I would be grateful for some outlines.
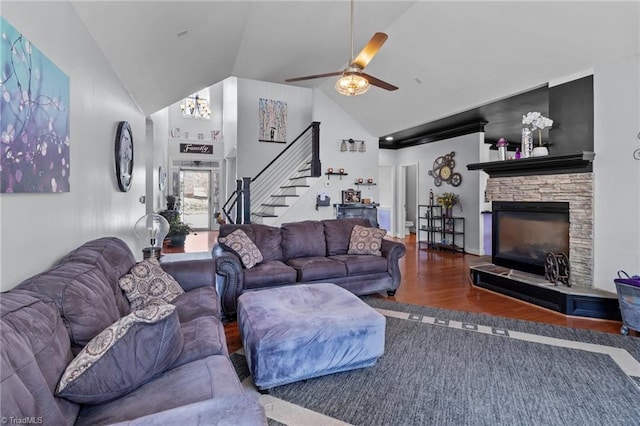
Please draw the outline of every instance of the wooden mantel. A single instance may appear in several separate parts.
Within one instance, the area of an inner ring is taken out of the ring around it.
[[[570,173],[593,172],[592,164],[595,157],[595,153],[590,151],[577,152],[579,153],[540,157],[532,157],[521,159],[475,163],[466,165],[468,170],[483,170],[491,177],[528,176],[533,175],[559,174]]]

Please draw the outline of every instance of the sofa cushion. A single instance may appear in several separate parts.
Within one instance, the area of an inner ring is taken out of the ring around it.
[[[301,257],[326,256],[326,245],[324,233],[324,227],[322,223],[318,221],[301,221],[303,222],[286,223],[281,226],[282,232],[282,237],[283,255],[285,260]]]
[[[227,236],[236,230],[241,229],[251,239],[261,252],[263,257],[263,262],[274,260],[283,260],[282,249],[282,236],[280,228],[259,224],[222,224],[219,229],[219,238]]]
[[[283,260],[282,247],[282,233],[280,228],[259,224],[252,224],[251,227],[254,233],[254,237],[252,239],[261,252],[263,257],[263,261],[278,260]]]
[[[220,317],[219,298],[213,286],[205,286],[193,289],[175,298],[171,303],[175,306],[181,323],[184,323],[200,317],[213,316]]]
[[[56,306],[51,300],[41,300],[28,291],[14,289],[0,295],[0,404],[3,420],[12,419],[20,420],[30,418],[43,419],[46,424],[56,425],[73,424],[80,407],[71,401],[54,397],[53,390],[66,367],[73,357],[70,347],[69,335]]]
[[[170,367],[179,356],[184,343],[177,314],[173,305],[167,304],[160,306],[152,306],[135,311],[119,320],[92,339],[68,366],[61,378],[56,392],[58,396],[83,404],[95,404],[107,402],[130,392]]]
[[[76,260],[71,260],[54,267],[21,283],[17,288],[33,291],[39,298],[53,300],[68,330],[73,350],[77,352],[99,333],[121,317],[118,307],[113,296],[113,291],[102,269],[94,264]]]
[[[249,269],[262,262],[263,258],[262,254],[258,248],[243,230],[239,229],[224,237],[219,237],[218,242],[225,245],[237,254],[240,258],[245,268]]]
[[[129,273],[122,276],[118,281],[119,285],[124,291],[132,309],[140,309],[146,306],[153,305],[158,306],[172,301],[178,296],[185,292],[176,281],[167,273],[162,269],[157,258],[148,258],[132,267]]]
[[[382,255],[380,249],[382,244],[382,240],[386,234],[386,230],[378,228],[369,228],[358,225],[355,225],[352,230],[350,240],[348,254],[361,255],[371,255],[380,256]]]
[[[253,268],[244,271],[244,289],[252,289],[295,283],[296,281],[297,274],[296,270],[280,261],[271,261],[269,262],[265,262]]]
[[[96,265],[106,277],[105,283],[109,285],[113,292],[116,304],[118,306],[120,317],[129,314],[131,310],[129,303],[117,282],[120,277],[126,273],[135,265],[136,261],[134,256],[127,244],[121,239],[114,237],[104,237],[88,241],[69,253],[57,263],[61,264],[72,261],[76,262]]]
[[[388,261],[385,257],[370,255],[352,255],[346,254],[342,255],[333,256],[330,258],[344,263],[347,271],[347,276],[373,273],[388,272]]]
[[[324,228],[328,256],[347,254],[349,247],[350,236],[354,225],[370,226],[370,223],[368,219],[360,218],[345,218],[343,219],[330,219],[322,221]]]
[[[75,426],[90,425],[106,425],[136,419],[143,416],[186,405],[227,395],[232,395],[238,399],[243,392],[242,386],[228,356],[224,355],[215,355],[191,362],[170,370],[128,394],[114,401],[99,405],[87,405],[83,406],[76,422]],[[190,424],[227,424],[224,419],[210,418],[200,419],[194,419]],[[166,423],[159,421],[152,425],[161,425]]]
[[[172,366],[174,368],[192,361],[212,355],[228,353],[223,326],[219,319],[213,316],[208,316],[194,319],[190,321],[181,323],[181,331],[184,338],[184,346],[182,351]]]
[[[344,263],[336,260],[325,257],[306,257],[291,259],[286,262],[297,271],[297,281],[302,282],[341,277],[345,277],[347,274],[347,269]]]

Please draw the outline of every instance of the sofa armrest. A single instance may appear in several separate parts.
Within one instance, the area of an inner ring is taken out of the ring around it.
[[[222,311],[225,318],[230,319],[234,317],[236,313],[237,298],[242,294],[243,288],[244,269],[239,256],[235,253],[224,249],[219,245],[216,244],[213,248],[212,252],[216,270],[216,287],[221,300]]]
[[[215,264],[212,256],[210,252],[195,252],[193,253],[180,253],[166,254],[160,257],[160,264],[165,271],[172,276],[181,286],[186,291],[205,286],[215,286]]]
[[[399,287],[401,280],[401,274],[398,260],[406,254],[406,248],[404,244],[399,242],[383,239],[382,241],[381,250],[382,256],[387,259],[388,271],[391,275],[392,279],[392,285],[394,290]]]
[[[229,426],[246,425],[267,426],[265,411],[258,399],[256,393],[246,392],[242,394],[229,395],[222,397],[218,397],[159,412],[128,421],[114,424],[119,426],[130,425],[159,426],[168,424]]]

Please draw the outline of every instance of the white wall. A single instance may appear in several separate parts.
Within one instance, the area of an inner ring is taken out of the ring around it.
[[[0,289],[8,290],[24,279],[47,268],[69,251],[90,239],[107,235],[121,237],[131,246],[137,256],[141,257],[140,250],[132,230],[137,219],[145,213],[145,206],[137,201],[145,192],[145,149],[146,129],[145,118],[68,2],[4,2],[1,15],[37,47],[70,78],[70,139],[70,192],[51,194],[0,194],[1,230]],[[114,141],[118,121],[128,121],[132,127],[134,142],[134,158],[133,183],[130,191],[126,193],[119,192],[115,176]]]
[[[280,152],[285,148],[287,144],[262,142],[258,142],[259,132],[259,114],[258,110],[260,98],[287,102],[287,120],[286,139],[288,144],[304,130],[308,127],[312,120],[312,105],[313,93],[311,89],[288,85],[271,83],[237,78],[237,85],[237,172],[238,178],[255,176],[259,172]]]
[[[151,170],[147,170],[147,213],[155,212],[166,209],[166,195],[168,195],[170,186],[168,150],[168,140],[167,135],[169,134],[168,115],[168,109],[166,108],[150,116],[153,128],[152,139],[152,145],[149,149],[152,157]],[[159,167],[162,166],[167,174],[164,191],[159,189]]]
[[[634,150],[640,149],[640,56],[594,67],[594,140],[596,157],[594,163],[595,186],[594,227],[594,287],[614,291],[615,287],[613,280],[620,269],[632,274],[640,274],[640,161],[632,159]]]
[[[482,253],[480,245],[480,174],[476,171],[467,171],[466,164],[479,162],[480,152],[483,148],[483,134],[477,133],[401,149],[389,154],[382,149],[379,158],[381,166],[396,166],[396,181],[400,181],[401,166],[414,164],[418,161],[419,199],[419,204],[429,204],[429,190],[433,190],[434,196],[446,192],[453,192],[459,194],[462,205],[462,211],[454,207],[454,215],[465,217],[465,246],[467,252],[475,254]],[[452,151],[456,152],[454,159],[456,164],[454,170],[462,175],[462,184],[456,188],[444,182],[440,187],[435,187],[433,177],[428,175],[428,171],[432,169],[435,159]],[[395,232],[400,233],[400,227],[404,225],[404,217],[395,216]],[[402,207],[396,188],[396,198],[394,206],[396,212],[400,211]]]
[[[224,144],[224,158],[236,157],[237,153],[238,123],[238,98],[237,93],[238,79],[235,77],[229,77],[222,82],[223,87],[222,92],[222,103],[223,119],[222,128]],[[232,189],[235,188],[234,183],[231,179],[228,179],[228,185],[232,185]],[[236,176],[235,173],[231,176]]]

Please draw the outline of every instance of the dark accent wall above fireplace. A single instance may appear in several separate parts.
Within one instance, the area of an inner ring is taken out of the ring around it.
[[[549,148],[551,155],[561,155],[594,150],[594,108],[593,75],[550,87],[546,84],[518,94],[494,101],[475,108],[387,135],[380,135],[378,146],[382,149],[399,149],[477,132],[485,132],[485,143],[495,145],[499,138],[504,137],[509,141],[509,149],[513,151],[520,144],[523,115],[529,112],[536,111],[554,120],[552,129],[543,131],[544,142],[550,144]],[[385,140],[385,136],[394,136],[392,141]]]
[[[549,88],[549,117],[555,121],[549,132],[549,150],[551,155],[570,154],[585,151],[594,151],[594,108],[593,75]]]

